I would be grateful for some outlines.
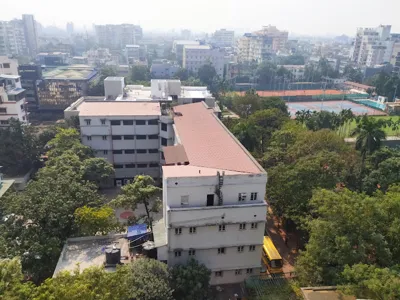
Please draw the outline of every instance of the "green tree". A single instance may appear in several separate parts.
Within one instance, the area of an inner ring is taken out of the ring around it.
[[[0,259],[0,300],[26,300],[31,299],[31,294],[34,289],[34,285],[30,283],[23,283],[24,277],[21,270],[21,264],[18,258],[11,259]]]
[[[354,295],[359,298],[372,299],[377,299],[394,300],[400,298],[400,272],[399,268],[380,268],[374,265],[358,264],[351,266],[346,266],[343,272],[343,275],[345,284],[341,288],[348,294]]]
[[[279,63],[281,65],[303,65],[305,64],[305,60],[304,56],[295,54],[296,55],[287,56],[283,56],[285,57],[280,58]]]
[[[256,111],[260,109],[261,105],[260,101],[260,97],[252,90],[246,92],[244,96],[239,95],[235,95],[233,99],[233,110],[241,117],[246,118],[250,115]]]
[[[273,109],[261,110],[257,111],[253,114],[249,116],[248,121],[249,123],[254,125],[255,133],[259,146],[260,144],[260,150],[262,154],[266,148],[269,141],[274,131],[280,129],[284,122],[290,118],[280,110],[276,108],[271,108]]]
[[[256,149],[259,144],[259,140],[257,138],[255,124],[250,122],[247,120],[239,120],[236,124],[232,125],[232,129],[231,127],[230,130],[236,137],[240,142],[248,151],[252,152]]]
[[[12,118],[10,121],[9,126],[4,128],[0,128],[0,166],[2,166],[2,172],[8,175],[13,176],[24,174],[33,167],[39,156],[41,149],[36,130],[31,126],[24,125],[18,120]]]
[[[189,73],[187,69],[181,68],[175,73],[174,78],[176,78],[182,81],[187,81],[189,78]]]
[[[122,193],[115,199],[112,202],[113,206],[120,207],[131,208],[133,211],[136,210],[138,204],[143,204],[147,213],[144,217],[145,221],[149,226],[153,233],[152,220],[152,214],[158,212],[161,204],[159,199],[154,198],[160,193],[161,189],[155,186],[154,185],[154,180],[150,176],[144,175],[139,175],[135,177],[135,178],[133,183],[123,186],[121,190]]]
[[[317,284],[334,285],[342,281],[341,274],[347,265],[363,264],[374,265],[381,267],[388,267],[399,263],[400,236],[398,238],[400,219],[398,214],[400,210],[400,190],[399,186],[394,186],[385,194],[378,192],[373,197],[339,188],[334,191],[322,190],[315,191],[311,201],[310,217],[307,222],[310,238],[305,251],[301,253],[296,262],[296,271],[302,285],[313,285]]]
[[[167,267],[167,265],[159,261],[152,259],[143,258],[134,261],[129,265],[127,266],[128,270],[125,274],[125,279],[127,283],[127,289],[130,299],[157,300],[172,300],[173,296],[172,295],[173,291],[169,284],[170,276]]]
[[[374,119],[365,115],[361,118],[356,118],[357,124],[356,128],[352,131],[351,136],[356,136],[356,140],[355,149],[360,151],[362,159],[362,165],[361,172],[363,172],[365,161],[367,154],[371,154],[377,150],[381,147],[381,141],[385,139],[386,135],[382,128],[386,125],[386,121],[381,119]]]
[[[205,265],[198,263],[195,259],[191,259],[184,265],[177,265],[172,268],[170,272],[171,276],[171,288],[174,290],[173,295],[175,299],[184,300],[201,300],[208,299],[209,287],[210,278],[211,272]]]
[[[117,71],[115,68],[111,67],[104,67],[99,71],[99,76],[96,81],[92,82],[89,87],[88,92],[87,92],[89,96],[104,96],[104,80],[108,77],[118,76],[117,75]]]
[[[263,159],[263,166],[268,168],[269,178],[267,189],[267,193],[275,212],[280,216],[291,219],[300,225],[303,219],[309,212],[309,202],[313,190],[320,187],[329,189],[334,188],[338,184],[343,184],[352,187],[356,186],[359,167],[359,158],[357,153],[332,131],[324,130],[314,132],[286,126],[282,130],[274,131],[270,144]]]
[[[351,65],[347,65],[344,70],[343,75],[343,76],[347,78],[348,81],[356,82],[358,83],[362,83],[363,77],[361,70],[354,68]]]
[[[79,229],[79,235],[85,236],[91,236],[100,233],[104,235],[109,233],[113,231],[122,231],[122,228],[115,216],[114,210],[106,205],[101,207],[97,208],[85,206],[77,208],[74,214],[75,218],[75,222]]]
[[[258,83],[261,84],[270,84],[277,74],[276,75],[277,70],[277,66],[275,64],[268,62],[267,62],[258,66],[257,71],[256,69],[256,74],[258,77]]]
[[[133,66],[131,70],[131,79],[133,82],[142,81],[148,81],[150,77],[150,72],[147,66]]]
[[[83,172],[83,178],[90,181],[95,182],[98,186],[102,185],[100,184],[105,181],[111,177],[115,173],[112,165],[104,159],[102,158],[88,158],[83,161],[83,166],[82,164]]]
[[[198,69],[198,73],[197,74],[198,78],[204,85],[211,86],[214,80],[214,79],[217,75],[215,68],[210,64],[205,64]]]
[[[288,110],[288,106],[287,108],[286,102],[279,97],[271,96],[273,97],[264,97],[260,98],[260,108],[265,110],[268,109],[274,109],[274,108],[278,109],[284,113],[284,114],[289,115]]]

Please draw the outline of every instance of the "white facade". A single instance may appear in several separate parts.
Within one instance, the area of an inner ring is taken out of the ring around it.
[[[183,57],[184,47],[187,46],[191,45],[194,46],[199,45],[201,44],[197,41],[189,40],[175,40],[173,43],[172,52],[176,55],[176,59],[181,66],[183,63]]]
[[[125,50],[126,59],[128,63],[129,64],[133,64],[134,61],[139,61],[140,57],[140,46],[138,45],[126,45]]]
[[[291,73],[295,79],[300,79],[304,77],[305,67],[305,65],[282,65],[281,67],[285,68],[286,69],[291,72]]]
[[[167,262],[169,266],[184,263],[191,257],[202,263],[212,271],[211,284],[215,285],[241,282],[249,276],[258,274],[261,266],[261,256],[267,209],[267,205],[264,199],[267,176],[265,172],[216,117],[202,102],[175,107],[174,127],[176,147],[164,149],[166,166],[163,166],[163,219],[165,230],[165,246],[158,249],[158,259]],[[181,157],[185,164],[179,162],[171,163],[171,157],[176,160],[177,154],[170,154],[177,149],[185,148],[185,156]],[[225,142],[229,150],[223,148]]]
[[[124,49],[126,45],[136,44],[142,39],[143,35],[142,29],[140,26],[131,24],[108,24],[106,25],[95,25],[95,30],[97,39],[100,47],[104,47],[114,49]]]
[[[212,42],[215,46],[220,47],[233,47],[235,42],[234,35],[234,31],[232,31],[224,29],[222,29],[215,31],[212,38]]]
[[[25,37],[24,26],[22,20],[15,19],[10,21],[0,21],[0,55],[22,55],[27,54],[27,46]]]
[[[392,57],[393,49],[394,45],[394,41],[390,41],[391,37],[390,33],[391,27],[390,25],[380,25],[379,27],[373,28],[358,28],[356,35],[350,55],[351,60],[356,63],[360,66],[365,66],[372,67],[381,64],[385,62],[390,62]]]
[[[225,63],[226,65],[225,53],[223,49],[216,48],[212,48],[206,45],[200,45],[198,46],[185,46],[183,53],[183,68],[193,72],[197,73],[200,67],[204,66],[206,64],[211,64],[215,69],[218,76],[222,78],[224,74]]]
[[[25,106],[26,102],[25,97],[25,90],[21,86],[20,76],[12,75],[0,75],[0,126],[8,126],[9,122],[11,118],[17,119],[23,123],[28,123],[28,114]]]
[[[11,59],[6,56],[0,56],[0,76],[1,74],[10,75],[18,75],[18,60],[14,59]]]

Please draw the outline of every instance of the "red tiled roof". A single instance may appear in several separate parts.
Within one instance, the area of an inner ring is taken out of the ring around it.
[[[163,149],[166,165],[172,165],[177,164],[179,163],[183,165],[188,163],[188,159],[184,148],[182,145],[177,145],[175,146],[171,146],[163,147]]]
[[[211,109],[207,109],[204,103],[196,103],[177,106],[174,109],[175,115],[174,120],[178,135],[189,160],[189,165],[194,166],[240,172],[257,174],[265,172],[239,142],[217,118]]]

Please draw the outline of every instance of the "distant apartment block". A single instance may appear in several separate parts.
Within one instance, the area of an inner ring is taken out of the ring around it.
[[[0,75],[0,126],[8,126],[11,118],[17,119],[23,123],[28,123],[28,114],[25,105],[25,91],[21,85],[20,76],[16,75]]]
[[[211,39],[211,44],[212,44],[217,47],[233,47],[235,43],[234,32],[234,31],[224,29],[220,29],[220,30],[215,31]]]
[[[37,54],[38,50],[38,40],[36,24],[35,20],[33,15],[23,14],[22,16],[22,20],[24,28],[25,37],[29,55],[33,57]]]
[[[154,60],[151,66],[150,71],[153,80],[154,79],[170,79],[174,77],[176,73],[180,70],[179,66],[173,62],[166,60]]]
[[[273,54],[284,49],[288,40],[288,32],[279,30],[274,26],[265,26],[262,30],[244,34],[244,36],[238,40],[239,61],[245,62],[249,62],[253,61],[257,62],[261,62],[265,60],[269,60]]]
[[[43,79],[38,86],[39,108],[41,110],[55,110],[62,111],[82,96],[86,95],[89,85],[96,77],[98,73],[96,69],[92,67],[79,65],[70,65],[72,66],[61,67],[43,72]]]
[[[135,61],[139,61],[140,59],[140,46],[138,45],[126,45],[125,48],[125,52],[126,60],[129,65],[132,65]]]
[[[95,31],[99,46],[101,47],[113,49],[124,49],[126,45],[131,45],[136,44],[142,39],[143,35],[142,29],[140,26],[131,24],[108,24],[106,25],[95,25]]]
[[[187,46],[193,46],[200,45],[200,42],[196,41],[188,40],[175,40],[173,43],[172,52],[176,55],[176,59],[181,67],[183,63],[183,55],[184,47]]]
[[[102,66],[109,62],[113,61],[113,56],[109,49],[107,48],[99,48],[95,49],[92,49],[84,53],[83,52],[83,57],[86,58],[87,63],[92,66]]]
[[[82,143],[93,148],[96,152],[96,156],[105,158],[114,165],[115,171],[114,185],[120,186],[131,182],[136,175],[143,174],[152,176],[157,182],[161,182],[161,170],[160,165],[165,162],[162,147],[174,145],[171,111],[167,107],[173,102],[183,104],[205,101],[209,107],[215,108],[216,113],[219,111],[212,96],[206,87],[182,87],[179,80],[151,80],[151,87],[135,86],[125,86],[123,77],[108,77],[105,81],[105,97],[82,97],[64,111],[65,118],[78,115],[80,122]]]
[[[182,66],[186,69],[195,73],[197,73],[200,67],[204,66],[206,64],[211,64],[215,68],[216,72],[219,77],[223,78],[224,74],[224,70],[227,60],[225,57],[225,51],[220,48],[213,48],[208,45],[185,45],[183,53],[183,62]]]
[[[282,65],[277,67],[282,67],[288,70],[292,75],[295,80],[300,79],[304,77],[305,67],[305,65]]]
[[[69,64],[71,59],[69,53],[59,52],[43,52],[36,55],[36,62],[39,64],[47,66],[65,66]]]
[[[353,42],[353,46],[350,55],[351,61],[361,66],[372,67],[376,65],[379,65],[385,62],[393,62],[393,52],[400,47],[396,43],[396,39],[390,35],[391,25],[381,25],[375,28],[358,28],[357,31],[356,36]]]
[[[28,64],[30,65],[20,65],[18,68],[18,72],[21,77],[21,84],[23,89],[25,89],[26,99],[26,106],[29,112],[37,110],[39,106],[38,86],[42,79],[42,69],[40,65]]]
[[[1,74],[10,75],[18,75],[18,60],[14,59],[10,59],[9,57],[5,56],[0,56],[0,76]]]
[[[27,45],[25,36],[24,27],[22,20],[15,19],[10,21],[0,21],[0,55],[27,55],[28,53],[27,49]]]

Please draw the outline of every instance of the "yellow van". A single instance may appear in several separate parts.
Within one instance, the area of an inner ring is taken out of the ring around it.
[[[264,236],[263,246],[262,259],[263,262],[267,268],[270,274],[274,274],[283,273],[282,266],[283,266],[283,262],[281,257],[272,240],[269,236]]]

